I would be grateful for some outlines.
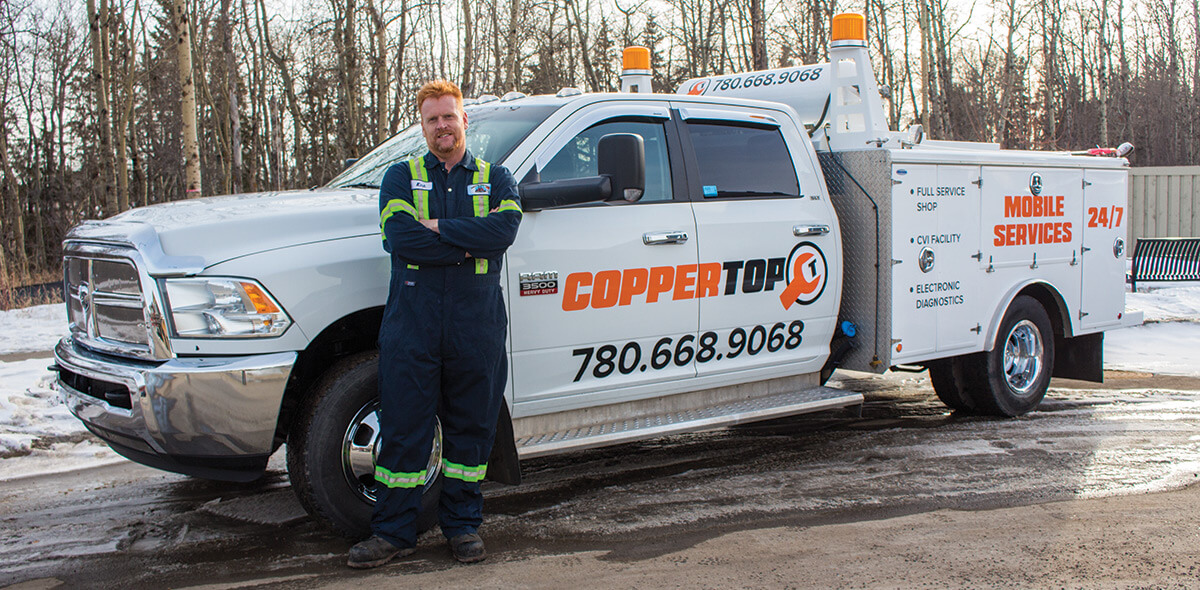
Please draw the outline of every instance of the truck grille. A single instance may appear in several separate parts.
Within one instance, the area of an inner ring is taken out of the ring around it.
[[[131,260],[116,258],[94,258],[68,254],[64,259],[64,298],[67,303],[71,335],[78,343],[105,352],[146,358],[151,353],[150,334],[147,326],[146,307],[137,268]]]

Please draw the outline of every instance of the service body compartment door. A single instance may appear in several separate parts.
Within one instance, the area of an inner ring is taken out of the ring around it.
[[[1088,333],[1102,327],[1119,324],[1124,310],[1124,291],[1126,264],[1127,189],[1128,173],[1123,169],[1100,170],[1090,169],[1084,171],[1084,199],[1083,256],[1080,329]]]
[[[696,341],[683,345],[692,348],[698,376],[755,370],[793,374],[818,371],[827,357],[830,339],[836,323],[841,282],[840,240],[835,213],[817,173],[815,154],[793,126],[777,123],[788,115],[776,110],[704,105],[702,110],[685,104],[679,107],[682,119],[681,130],[693,182],[691,193],[699,235],[699,268],[694,293],[699,303],[700,327]]]
[[[902,363],[910,359],[931,358],[931,352],[948,353],[977,348],[981,341],[980,304],[975,294],[978,281],[980,168],[976,166],[896,163],[893,167],[893,179],[898,182],[893,189],[893,271],[892,314],[894,347],[891,360]]]
[[[1048,285],[1060,293],[1072,317],[1079,310],[1083,207],[1083,170],[1076,168],[1059,168],[1024,166],[984,166],[982,170],[981,249],[980,267],[985,271],[980,286],[981,296],[991,298],[984,309],[995,310],[991,327],[995,327],[1003,313],[1003,299],[1019,284],[1037,281]],[[1073,327],[1077,318],[1071,317]],[[984,322],[985,331],[990,327]]]
[[[655,343],[664,338],[695,338],[698,320],[697,300],[675,296],[676,277],[695,270],[697,262],[695,224],[690,203],[676,195],[682,164],[672,166],[672,146],[678,141],[665,104],[642,107],[624,102],[617,108],[601,103],[576,114],[548,138],[535,156],[542,181],[597,175],[596,147],[600,138],[608,133],[635,133],[643,137],[647,162],[645,196],[636,204],[599,203],[526,213],[507,259],[511,365],[514,394],[514,414],[518,416],[658,395],[655,387],[640,387],[694,377],[692,364],[651,358]]]

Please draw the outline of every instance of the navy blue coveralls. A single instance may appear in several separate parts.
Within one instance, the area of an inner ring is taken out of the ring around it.
[[[390,289],[379,338],[380,416],[381,444],[376,463],[377,490],[372,532],[400,548],[416,546],[416,526],[434,431],[435,415],[441,419],[443,452],[439,522],[446,538],[475,532],[483,520],[480,481],[484,478],[507,377],[505,342],[507,321],[500,288],[501,257],[514,240],[522,216],[514,176],[503,166],[492,166],[468,152],[449,172],[432,153],[389,167],[380,190],[381,228],[385,249],[392,254]],[[420,219],[438,219],[440,234],[419,224]]]

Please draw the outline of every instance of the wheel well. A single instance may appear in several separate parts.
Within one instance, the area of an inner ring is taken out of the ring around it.
[[[296,413],[308,395],[312,386],[328,368],[341,358],[361,352],[377,348],[379,330],[382,320],[383,306],[356,311],[327,326],[298,356],[284,393],[274,439],[274,449],[284,444]]]
[[[1026,295],[1032,297],[1039,302],[1046,311],[1051,323],[1054,334],[1061,336],[1070,336],[1071,330],[1067,307],[1061,295],[1055,288],[1043,283],[1034,283],[1021,290],[1018,295]]]

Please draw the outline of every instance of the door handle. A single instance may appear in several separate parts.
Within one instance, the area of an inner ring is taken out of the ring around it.
[[[645,245],[679,244],[688,241],[688,235],[685,231],[677,230],[675,231],[653,232],[643,233],[642,240]]]
[[[826,235],[831,231],[828,225],[795,225],[792,230],[795,237],[815,236]]]

